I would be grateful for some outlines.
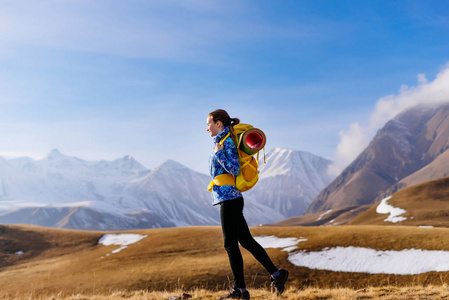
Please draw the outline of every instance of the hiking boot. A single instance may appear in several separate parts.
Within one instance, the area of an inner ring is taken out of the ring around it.
[[[229,292],[228,294],[224,296],[221,296],[217,299],[221,300],[226,299],[241,299],[248,300],[250,299],[250,295],[248,291],[244,291],[243,294],[240,289],[233,287]]]
[[[285,286],[285,282],[287,281],[289,273],[288,271],[284,269],[280,269],[280,275],[274,279],[272,277],[271,280],[271,286],[274,287],[278,295],[282,294],[284,292]]]

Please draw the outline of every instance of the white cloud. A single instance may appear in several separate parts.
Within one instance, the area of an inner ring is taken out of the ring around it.
[[[340,132],[340,143],[338,144],[334,159],[334,163],[329,167],[328,174],[338,176],[341,172],[347,166],[366,148],[378,129],[382,127],[385,123],[393,118],[399,113],[407,109],[416,105],[423,104],[435,105],[436,104],[449,103],[449,63],[442,70],[433,81],[429,82],[424,74],[417,74],[417,85],[410,87],[405,85],[401,86],[397,94],[390,95],[380,98],[376,104],[374,112],[371,115],[368,126],[362,127],[357,123],[351,124],[348,130]]]
[[[369,141],[369,138],[366,132],[366,129],[362,128],[358,123],[352,123],[348,131],[340,131],[340,142],[337,147],[337,155],[332,164],[329,166],[328,173],[333,176],[337,176],[346,166],[348,162],[352,161],[366,146]]]

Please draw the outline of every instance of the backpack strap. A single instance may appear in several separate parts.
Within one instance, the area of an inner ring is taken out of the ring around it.
[[[230,133],[228,133],[223,139],[222,138],[218,144],[220,145],[223,145],[225,141],[230,135]]]

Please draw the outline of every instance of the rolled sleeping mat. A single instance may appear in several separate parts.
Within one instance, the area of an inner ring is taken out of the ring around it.
[[[239,138],[239,148],[246,153],[250,155],[254,154],[263,149],[266,143],[266,137],[262,130],[255,128],[251,128],[242,133]]]

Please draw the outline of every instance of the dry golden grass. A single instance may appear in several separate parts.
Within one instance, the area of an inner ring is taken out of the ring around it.
[[[229,288],[231,273],[227,256],[223,246],[221,229],[217,227],[195,227],[137,230],[127,232],[143,234],[146,238],[115,254],[109,254],[120,246],[98,246],[98,241],[107,232],[92,232],[54,229],[32,226],[0,226],[0,299],[123,299],[165,299],[186,291],[198,299],[215,299]],[[399,224],[384,222],[386,215],[376,214],[374,206],[354,219],[349,225],[328,227],[295,227],[267,226],[250,228],[254,236],[268,235],[308,239],[298,244],[298,250],[318,251],[328,247],[365,247],[380,250],[420,249],[449,251],[449,227],[449,209],[449,177],[406,188],[395,194],[389,202],[391,205],[405,209],[407,220]],[[415,275],[400,275],[334,272],[294,266],[287,261],[288,254],[280,249],[266,249],[277,267],[289,269],[290,275],[286,292],[279,298],[267,289],[269,278],[264,269],[246,250],[242,250],[245,264],[246,281],[254,299],[449,299],[449,272],[431,272]],[[342,209],[341,218],[346,219],[354,212]],[[310,222],[317,219],[319,215],[304,217],[301,221]],[[432,225],[440,228],[419,228],[418,225]],[[327,222],[340,216],[329,215]],[[17,251],[24,251],[24,255],[17,255]]]
[[[277,300],[281,299],[286,300],[360,300],[364,299],[381,300],[400,300],[449,299],[449,289],[447,285],[438,286],[430,285],[428,286],[421,286],[399,287],[395,286],[375,287],[370,287],[358,290],[347,288],[324,289],[312,288],[299,289],[292,287],[288,288],[281,296],[277,296],[268,289],[249,289],[251,295],[251,299]],[[187,293],[191,295],[193,300],[199,299],[206,300],[218,299],[216,298],[227,293],[227,291],[216,291],[201,289],[184,290],[179,288],[169,291],[143,291],[143,290],[128,292],[116,291],[107,293],[95,294],[77,294],[65,295],[64,293],[35,295],[36,294],[21,295],[17,295],[16,299],[27,299],[82,300],[101,300],[124,299],[138,300],[142,299],[155,300],[167,300],[172,296],[179,296],[183,293]],[[0,293],[0,299],[10,299],[9,296],[5,296]]]
[[[32,298],[50,295],[90,297],[89,295],[104,295],[107,300],[116,291],[122,291],[116,295],[132,295],[146,291],[171,291],[182,287],[187,291],[228,290],[231,273],[227,256],[223,246],[222,236],[220,227],[197,227],[137,230],[130,231],[149,236],[117,254],[106,255],[120,246],[98,246],[98,240],[105,233],[75,231],[27,226],[0,226],[0,254],[5,259],[0,262],[1,295],[13,297],[32,295]],[[251,227],[252,235],[275,235],[279,237],[305,237],[308,241],[297,244],[299,249],[309,251],[338,246],[355,246],[386,250],[398,250],[416,248],[431,250],[449,250],[449,228],[420,228],[409,226],[338,226],[334,227]],[[334,272],[294,266],[287,261],[288,254],[280,249],[266,249],[277,267],[289,269],[290,273],[287,287],[296,291],[305,299],[313,299],[313,289],[344,288],[355,290],[368,287],[396,286],[414,286],[443,285],[449,282],[449,272],[432,272],[416,275],[398,275]],[[256,295],[269,285],[269,277],[261,266],[246,250],[242,250],[245,263],[246,282]],[[25,251],[25,255],[15,255],[15,251]],[[267,293],[259,299],[270,299]]]

